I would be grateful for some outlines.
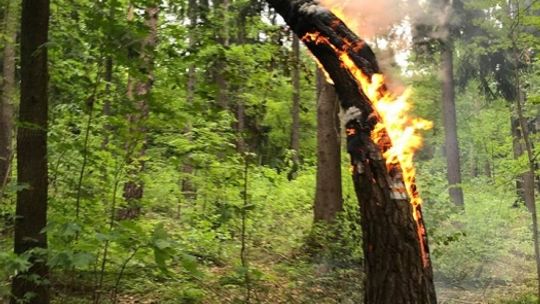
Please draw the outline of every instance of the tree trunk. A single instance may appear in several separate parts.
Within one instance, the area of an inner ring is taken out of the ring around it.
[[[216,100],[218,106],[223,110],[227,109],[229,105],[229,85],[225,76],[226,63],[223,57],[221,61],[220,59],[215,65],[215,79],[217,87],[217,91]],[[218,42],[224,49],[228,48],[230,43],[229,34],[228,22],[229,6],[229,0],[218,0],[214,1],[215,6],[214,9],[219,10],[223,21],[222,21],[224,25],[222,29],[219,33],[216,33]]]
[[[113,72],[114,64],[112,55],[109,51],[105,59],[105,66],[104,79],[106,84],[105,89],[105,99],[102,110],[102,114],[106,117],[108,117],[112,114],[111,93],[111,87],[113,80]],[[114,130],[107,118],[105,125],[104,124],[103,140],[101,145],[102,149],[106,150],[110,140],[109,136]],[[114,5],[109,4],[108,20],[110,28],[113,28],[113,23],[115,20],[115,9]]]
[[[145,9],[145,23],[148,33],[141,44],[139,49],[140,57],[139,69],[141,72],[143,79],[135,79],[128,85],[133,88],[128,88],[128,98],[134,102],[134,106],[135,112],[128,116],[128,120],[133,138],[129,142],[127,147],[128,163],[132,166],[128,173],[129,181],[124,184],[123,196],[128,204],[128,207],[119,211],[118,219],[127,219],[136,217],[141,213],[140,201],[143,197],[144,185],[139,175],[144,171],[144,162],[142,159],[145,155],[147,146],[146,123],[149,113],[149,101],[154,80],[153,68],[154,64],[154,52],[157,41],[157,27],[159,8],[157,5],[151,5]],[[136,159],[132,159],[135,155]],[[133,93],[129,94],[131,90]]]
[[[190,155],[188,155],[182,164],[181,171],[182,171],[181,188],[182,193],[185,198],[190,200],[195,198],[196,189],[191,180],[191,176],[193,175],[193,167]],[[189,0],[188,5],[188,15],[190,22],[188,40],[190,51],[194,51],[197,39],[196,31],[198,19],[198,9],[197,0]],[[189,105],[193,105],[195,94],[195,89],[197,81],[196,76],[195,63],[191,63],[188,69],[187,98],[187,102]],[[191,142],[191,136],[190,134],[192,129],[191,122],[188,122],[185,127],[185,131]]]
[[[48,188],[47,155],[47,127],[48,105],[47,85],[48,79],[47,56],[47,48],[49,16],[49,0],[23,0],[22,4],[21,33],[21,93],[19,119],[19,125],[17,133],[17,170],[18,184],[20,189],[17,194],[16,214],[14,244],[14,252],[19,255],[31,251],[30,257],[31,267],[27,272],[18,273],[12,283],[12,294],[11,303],[15,304],[26,295],[32,295],[31,300],[26,303],[39,304],[49,304],[48,271],[45,255],[34,250],[47,248],[47,240],[46,233],[42,230],[46,227],[47,217],[47,192]]]
[[[236,144],[237,152],[242,153],[248,151],[248,149],[245,137],[246,128],[246,124],[245,107],[244,101],[238,100],[236,107],[236,119],[237,121],[236,126],[237,140]]]
[[[292,55],[292,80],[293,94],[291,112],[292,121],[291,130],[291,136],[290,149],[292,150],[293,156],[292,154],[293,166],[289,175],[289,179],[294,179],[296,176],[300,161],[299,155],[300,143],[300,45],[299,38],[293,34],[292,49],[293,54]]]
[[[516,181],[516,191],[519,197],[525,204],[529,211],[532,211],[535,200],[534,194],[535,182],[534,172],[528,171],[518,175]],[[523,124],[524,130],[522,128],[519,118],[515,118],[513,117],[511,121],[511,126],[513,141],[513,145],[514,159],[520,159],[526,152],[526,146],[524,140],[524,133],[529,131],[527,127],[527,123]],[[519,97],[516,97],[515,104],[517,109],[518,102],[520,103]],[[518,92],[518,96],[522,94]]]
[[[530,187],[531,187],[532,201],[529,207],[531,212],[533,245],[534,247],[537,277],[537,302],[540,303],[540,243],[538,227],[537,209],[536,206],[534,184],[534,177],[536,166],[535,157],[533,151],[533,146],[529,136],[529,133],[527,125],[527,120],[524,114],[523,105],[525,98],[522,88],[519,69],[518,69],[520,61],[519,54],[516,44],[516,36],[512,37],[513,48],[515,60],[515,84],[517,95],[517,100],[516,107],[519,125],[522,132],[521,135],[523,139],[523,145],[524,149],[523,153],[526,153],[528,166],[528,174],[530,174],[532,181]]]
[[[5,35],[8,40],[4,46],[3,58],[2,83],[0,106],[0,196],[7,182],[9,181],[13,156],[12,145],[13,138],[14,118],[13,111],[16,85],[15,84],[15,66],[16,52],[15,48],[16,42],[18,7],[18,2],[13,0],[8,0],[4,13],[4,23],[5,27],[4,31]]]
[[[334,82],[342,107],[346,110],[347,146],[351,159],[353,181],[360,206],[362,219],[363,244],[365,259],[365,291],[364,303],[375,304],[413,303],[418,304],[435,304],[436,300],[430,259],[425,229],[422,218],[421,206],[417,204],[419,199],[414,183],[414,177],[408,180],[413,197],[407,196],[400,165],[394,164],[388,166],[382,155],[392,146],[384,127],[378,130],[377,144],[370,138],[375,126],[380,120],[365,92],[360,87],[358,78],[352,77],[360,72],[368,77],[380,72],[376,59],[370,47],[353,33],[331,12],[319,6],[312,0],[267,0],[285,20],[298,37],[302,37],[306,45],[317,58]],[[379,93],[384,93],[385,88],[381,87]]]
[[[529,178],[524,185],[524,190],[529,192],[525,193],[527,206],[531,213],[532,229],[532,236],[535,256],[537,281],[537,288],[536,292],[537,299],[537,303],[540,303],[540,243],[539,230],[536,201],[535,196],[535,172],[537,168],[536,159],[533,149],[533,144],[530,137],[530,128],[528,124],[528,120],[525,115],[523,107],[526,97],[521,80],[520,71],[521,59],[518,44],[518,33],[513,31],[511,36],[512,46],[514,81],[514,85],[516,97],[515,109],[517,113],[518,126],[515,127],[520,130],[520,140],[519,144],[522,148],[521,152],[527,156],[528,171],[523,175]],[[536,129],[533,124],[532,129]]]
[[[340,128],[338,99],[333,86],[327,82],[322,72],[318,70],[317,77],[318,94],[317,117],[317,170],[316,189],[314,209],[314,221],[330,223],[335,219],[338,212],[342,211],[343,206],[342,195],[341,162],[341,144],[339,128]]]
[[[457,127],[455,101],[454,81],[453,70],[453,48],[451,38],[447,38],[441,45],[441,67],[442,89],[443,117],[445,136],[445,154],[447,161],[447,175],[450,197],[454,204],[458,206],[463,206],[464,202],[463,193],[461,186],[461,179],[460,156],[458,139],[457,134]]]

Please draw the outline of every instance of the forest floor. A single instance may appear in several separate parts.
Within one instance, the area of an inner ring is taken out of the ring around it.
[[[517,301],[522,293],[532,291],[524,285],[504,285],[493,286],[491,283],[483,288],[470,286],[467,288],[459,286],[448,286],[437,281],[437,290],[438,302],[441,304],[485,304],[506,303],[505,301],[512,303],[528,303],[528,302],[509,302],[511,301]],[[323,303],[334,304],[359,303],[352,299],[346,299],[346,294],[337,295],[335,290],[329,293],[328,289],[324,289],[320,287],[302,288],[294,290],[287,289],[287,283],[281,286],[275,285],[272,292],[266,295],[265,299],[255,299],[252,303],[267,303],[271,304],[288,303]],[[122,304],[157,304],[161,302],[152,296],[146,296],[130,294],[120,295],[117,303]],[[233,299],[217,298],[209,302],[202,303],[234,303]],[[317,297],[320,299],[309,302],[301,299],[306,297],[306,294],[310,294],[310,297]]]
[[[235,281],[235,270],[229,266],[221,267],[210,267],[205,270],[205,279],[196,281],[139,281],[133,277],[137,273],[131,273],[126,279],[127,283],[123,286],[124,291],[119,294],[116,302],[110,301],[108,296],[104,296],[102,303],[133,304],[149,304],[182,303],[205,304],[259,303],[270,304],[354,304],[362,302],[362,272],[360,268],[329,269],[327,265],[306,263],[300,260],[291,260],[283,258],[273,262],[266,260],[264,264],[254,262],[253,267],[260,276],[252,280],[250,288],[250,302],[245,302],[245,285]],[[436,278],[436,286],[438,299],[441,304],[517,304],[534,303],[522,295],[532,293],[534,280],[527,275],[518,280],[502,280],[503,275],[507,276],[509,268],[501,268],[501,273],[492,273],[492,278],[485,280],[465,280],[458,282]],[[58,299],[55,303],[76,304],[91,303],[88,297],[90,289],[84,293],[87,300],[83,299],[82,294],[73,293],[69,298]],[[512,268],[512,272],[520,270]]]

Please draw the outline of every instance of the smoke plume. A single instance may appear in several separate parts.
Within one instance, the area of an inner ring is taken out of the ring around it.
[[[402,23],[407,18],[410,20],[415,20],[422,11],[417,1],[413,0],[320,0],[321,4],[326,7],[337,13],[338,16],[346,21],[350,28],[362,37],[368,39],[387,35],[392,29]]]

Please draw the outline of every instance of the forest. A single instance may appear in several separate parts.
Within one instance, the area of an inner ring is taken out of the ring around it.
[[[0,0],[0,303],[13,304],[159,304],[297,304],[525,304],[540,303],[540,252],[537,204],[540,191],[540,0]]]

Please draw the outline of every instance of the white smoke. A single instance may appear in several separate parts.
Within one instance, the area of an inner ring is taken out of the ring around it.
[[[324,6],[338,12],[338,17],[343,18],[350,27],[354,31],[362,37],[369,40],[376,37],[385,36],[392,31],[395,27],[399,27],[405,20],[414,20],[422,14],[422,10],[419,4],[416,0],[320,0],[320,3]]]

